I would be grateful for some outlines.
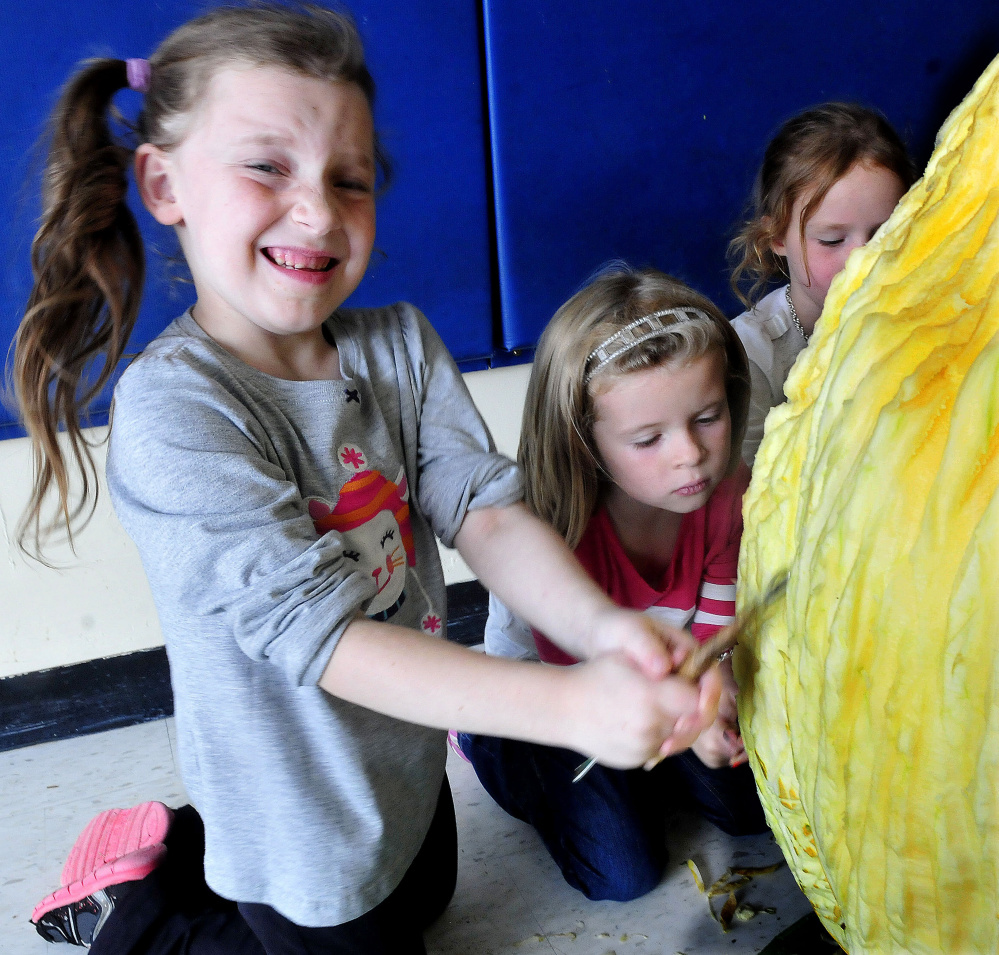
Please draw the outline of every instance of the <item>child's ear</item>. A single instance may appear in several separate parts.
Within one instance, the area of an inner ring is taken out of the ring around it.
[[[781,255],[787,258],[787,232],[782,235],[772,235],[770,238],[770,250],[775,255]],[[763,226],[769,233],[773,226],[773,220],[768,216],[763,216]]]
[[[157,221],[165,225],[177,225],[182,221],[183,215],[174,193],[172,178],[173,166],[171,156],[161,148],[145,142],[137,148],[134,160],[134,173],[139,193],[145,206]]]
[[[785,235],[779,236],[772,236],[769,241],[770,248],[776,255],[786,257],[786,250]],[[773,227],[773,219],[769,216],[762,217],[762,223],[766,232],[770,232]]]

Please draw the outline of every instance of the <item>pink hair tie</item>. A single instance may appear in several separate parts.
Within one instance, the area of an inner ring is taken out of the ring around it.
[[[128,86],[132,89],[141,93],[146,93],[149,88],[151,69],[149,61],[145,59],[137,58],[125,59]]]

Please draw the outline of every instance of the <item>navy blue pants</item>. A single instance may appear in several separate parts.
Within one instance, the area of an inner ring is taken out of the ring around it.
[[[162,864],[143,880],[130,885],[91,948],[91,955],[426,955],[422,932],[443,913],[453,894],[457,875],[457,842],[454,809],[449,785],[445,778],[432,824],[418,855],[398,887],[385,901],[355,920],[337,926],[314,928],[298,926],[268,906],[231,902],[213,893],[204,880],[204,829],[199,815],[190,805],[178,809],[166,839],[167,853]]]
[[[498,804],[511,815],[535,827],[567,882],[591,899],[626,901],[640,897],[659,885],[667,863],[666,821],[673,808],[694,808],[723,831],[736,836],[764,832],[767,826],[748,763],[736,768],[709,769],[690,751],[668,758],[651,771],[609,769],[598,764],[578,783],[571,782],[584,756],[569,750],[491,737],[459,734],[460,749],[468,756],[482,785]]]

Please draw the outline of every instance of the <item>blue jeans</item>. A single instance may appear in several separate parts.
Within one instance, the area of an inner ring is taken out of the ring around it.
[[[697,808],[706,819],[731,835],[744,835],[766,831],[767,827],[749,765],[711,770],[690,751],[668,758],[652,771],[610,769],[597,764],[578,784],[571,781],[584,756],[569,750],[485,736],[458,734],[460,748],[468,756],[483,787],[507,813],[535,827],[567,882],[592,900],[629,901],[649,892],[659,884],[667,863],[666,820],[672,808]]]

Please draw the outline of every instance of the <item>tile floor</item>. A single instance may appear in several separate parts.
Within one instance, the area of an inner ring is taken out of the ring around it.
[[[697,891],[685,860],[692,857],[707,880],[718,878],[728,866],[755,866],[777,861],[781,855],[771,836],[732,839],[694,817],[679,816],[670,839],[671,865],[660,889],[632,904],[590,902],[565,884],[531,829],[505,815],[482,790],[470,767],[451,753],[448,768],[458,818],[460,852],[458,889],[451,907],[427,935],[429,955],[664,955],[704,953],[758,953],[769,940],[811,910],[786,867],[757,879],[740,893],[740,901],[777,910],[736,925],[727,935],[709,916],[705,897]],[[173,720],[164,720],[0,754],[0,823],[5,849],[0,875],[0,948],[7,955],[41,955],[74,950],[50,945],[36,935],[29,919],[34,904],[57,886],[62,864],[72,843],[90,818],[103,809],[157,798],[169,805],[182,805],[186,796],[175,766]]]

